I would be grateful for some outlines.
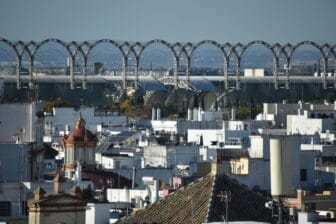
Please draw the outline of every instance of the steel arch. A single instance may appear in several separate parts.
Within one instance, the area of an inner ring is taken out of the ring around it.
[[[119,49],[120,52],[122,57],[125,57],[125,53],[121,47],[116,41],[109,39],[102,39],[98,40],[91,44],[89,44],[89,46],[86,52],[85,53],[86,57],[88,57],[94,47],[95,48],[98,44],[102,43],[106,43],[110,44],[115,47]]]
[[[84,52],[83,47],[85,46],[89,48],[90,47],[90,43],[86,41],[84,41],[77,45],[77,48],[74,50],[73,55],[76,55],[78,51],[82,56],[82,58],[85,58],[86,56],[86,52]]]
[[[266,42],[261,40],[254,40],[256,41],[252,41],[245,45],[239,55],[239,57],[243,56],[243,55],[248,48],[253,45],[258,44],[262,45],[268,49],[272,54],[274,58],[276,58],[276,54],[269,43]]]
[[[177,57],[175,50],[172,48],[171,44],[163,40],[159,39],[155,39],[147,42],[143,45],[141,45],[140,50],[138,53],[139,61],[140,59],[140,58],[144,50],[149,46],[153,44],[158,43],[164,45],[169,49],[170,49],[174,57]]]
[[[64,47],[70,57],[72,56],[72,53],[68,46],[64,41],[54,38],[49,38],[47,39],[46,39],[38,43],[37,44],[35,48],[31,54],[32,58],[32,60],[35,56],[37,52],[40,48],[41,47],[46,44],[50,42],[58,43],[60,45]]]
[[[328,57],[331,53],[332,54],[336,60],[336,53],[335,48],[336,50],[336,44],[335,44],[331,46],[329,46],[329,49],[326,56]]]
[[[312,41],[302,41],[293,46],[288,56],[289,56],[290,59],[292,56],[292,55],[296,49],[303,45],[309,45],[315,47],[321,54],[322,58],[325,58],[325,55],[321,47],[316,42]]]
[[[171,44],[172,49],[175,51],[177,57],[181,57],[181,54],[185,54],[187,57],[188,55],[186,50],[180,42],[176,42],[173,44]],[[175,50],[176,46],[178,48],[179,48],[177,53]]]
[[[189,53],[189,56],[191,59],[192,55],[196,49],[202,45],[207,44],[213,45],[213,46],[218,48],[221,52],[223,55],[223,57],[225,57],[225,53],[221,47],[221,46],[218,42],[211,40],[205,40],[201,41],[191,47],[191,49]]]
[[[0,38],[0,42],[2,42],[8,46],[13,50],[14,54],[14,55],[17,59],[19,57],[19,53],[15,47],[15,44],[12,42],[6,39],[2,38]]]
[[[236,60],[240,59],[240,54],[235,50],[238,48],[243,48],[244,46],[243,44],[239,42],[239,43],[236,44],[231,46],[231,48],[230,48],[228,53],[228,57],[233,54],[235,56]]]

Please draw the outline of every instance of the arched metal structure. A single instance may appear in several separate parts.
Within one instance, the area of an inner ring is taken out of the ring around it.
[[[238,61],[239,66],[240,66],[241,58],[244,54],[247,49],[252,46],[258,44],[263,46],[270,51],[273,57],[273,62],[274,72],[273,70],[274,84],[276,90],[278,87],[278,71],[279,59],[276,54],[274,50],[271,45],[264,41],[260,40],[256,40],[250,42],[243,47],[241,52],[239,53],[238,58],[239,58]],[[239,69],[240,71],[240,68]]]
[[[223,69],[225,72],[225,67],[227,59],[227,56],[225,51],[221,44],[215,41],[211,40],[204,40],[194,45],[188,45],[191,46],[189,53],[188,51],[187,54],[188,59],[187,61],[189,62],[186,68],[188,72],[186,72],[188,83],[190,83],[190,76],[189,72],[190,70],[190,66],[191,58],[194,52],[201,46],[205,44],[209,44],[213,46],[219,50],[223,57]],[[227,76],[228,74],[224,72],[225,82],[225,86],[227,86]]]
[[[16,75],[17,89],[20,89],[20,75],[21,63],[21,59],[22,59],[16,47],[15,48],[15,44],[8,40],[3,38],[0,38],[0,42],[4,43],[5,44],[11,49],[13,50],[15,58],[16,58]]]
[[[147,47],[153,44],[157,44],[155,43],[161,44],[165,46],[171,51],[173,55],[174,65],[174,77],[175,83],[174,85],[176,89],[178,86],[178,75],[179,59],[178,55],[175,51],[171,44],[163,40],[159,39],[155,39],[145,43],[144,45],[140,45],[140,48],[138,53],[137,54],[137,58],[138,62],[137,66],[139,66],[140,62],[140,59],[143,52]]]
[[[29,75],[30,75],[29,86],[31,88],[33,88],[33,78],[34,60],[36,55],[39,49],[44,45],[48,43],[53,42],[58,44],[63,47],[66,51],[70,60],[70,85],[73,90],[73,78],[74,80],[73,73],[73,60],[72,53],[66,42],[63,41],[55,38],[48,38],[36,44],[35,48],[34,49],[31,53],[30,56]],[[27,51],[29,50],[27,46]]]
[[[125,53],[119,43],[113,40],[109,39],[102,39],[95,41],[93,44],[89,45],[87,51],[85,52],[85,56],[83,60],[83,87],[86,87],[87,71],[87,60],[90,53],[94,47],[101,43],[107,43],[117,48],[120,52],[122,58],[123,78],[124,76],[123,83],[123,88],[126,89],[126,73],[127,59]]]
[[[291,51],[290,51],[288,56],[291,62],[291,58],[296,49],[303,45],[308,45],[312,46],[317,49],[320,53],[322,57],[323,63],[323,69],[322,74],[323,86],[326,90],[327,86],[326,77],[327,68],[327,65],[328,61],[324,53],[322,48],[316,43],[312,41],[301,41],[292,47]],[[291,64],[287,65],[290,66],[290,65]]]
[[[204,44],[209,44],[219,49],[223,56],[224,60],[223,64],[225,89],[229,88],[228,68],[230,61],[230,57],[234,56],[236,60],[235,69],[235,75],[236,89],[240,89],[240,67],[241,59],[247,49],[254,44],[260,44],[267,48],[271,52],[273,59],[273,77],[274,87],[278,89],[278,83],[280,79],[278,75],[279,63],[280,57],[284,56],[285,60],[284,64],[285,74],[285,80],[286,88],[289,88],[290,78],[289,73],[289,69],[293,54],[297,49],[303,45],[310,45],[317,49],[320,53],[323,61],[323,74],[321,78],[323,82],[323,87],[327,89],[327,77],[326,75],[328,63],[328,57],[332,56],[336,68],[336,45],[322,44],[320,45],[312,41],[302,41],[293,45],[289,43],[283,44],[276,43],[272,45],[264,41],[260,40],[252,41],[246,44],[238,43],[235,44],[227,43],[222,44],[212,40],[205,40],[195,43],[186,43],[182,44],[178,42],[174,43],[170,43],[164,40],[158,39],[148,41],[144,43],[136,42],[132,44],[125,42],[119,42],[109,39],[103,39],[95,41],[92,43],[86,41],[80,42],[70,41],[72,42],[65,42],[55,38],[51,38],[38,42],[31,41],[27,42],[20,41],[14,42],[0,37],[0,42],[2,42],[10,48],[14,53],[16,64],[16,78],[17,88],[20,89],[21,85],[21,78],[20,70],[22,66],[23,55],[27,52],[29,60],[29,84],[32,89],[34,79],[33,75],[34,61],[36,54],[41,47],[50,42],[53,42],[60,45],[65,49],[70,61],[70,85],[73,90],[74,86],[74,70],[76,55],[79,54],[82,58],[82,74],[83,72],[82,83],[83,89],[86,89],[87,75],[87,63],[88,57],[93,49],[100,43],[107,43],[117,48],[121,55],[123,76],[122,85],[125,90],[127,83],[127,60],[130,55],[134,54],[134,60],[135,88],[137,89],[139,85],[139,67],[141,56],[146,48],[151,45],[156,43],[164,45],[172,52],[174,64],[174,86],[178,89],[179,78],[178,74],[179,60],[182,56],[186,58],[185,62],[186,68],[185,72],[186,76],[186,81],[190,87],[190,61],[194,51]],[[336,71],[334,71],[334,86],[336,89]]]
[[[334,59],[334,75],[333,73],[334,79],[334,88],[336,88],[336,43],[335,45],[329,46],[329,49],[327,53],[326,57],[329,57],[329,55],[333,55]]]

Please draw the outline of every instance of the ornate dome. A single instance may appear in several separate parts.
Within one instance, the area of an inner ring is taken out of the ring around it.
[[[72,129],[68,135],[64,135],[63,138],[63,144],[66,146],[72,145],[77,144],[75,145],[82,144],[86,144],[84,145],[92,144],[97,145],[95,144],[99,141],[98,140],[97,136],[90,131],[86,129],[85,128],[85,120],[80,116],[77,120],[75,128],[73,130]]]

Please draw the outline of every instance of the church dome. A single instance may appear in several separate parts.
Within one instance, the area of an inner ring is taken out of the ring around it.
[[[80,116],[77,120],[75,128],[72,130],[71,130],[69,134],[63,136],[63,142],[65,146],[69,145],[86,144],[84,145],[91,144],[97,145],[95,144],[99,141],[98,140],[97,136],[90,131],[86,129],[85,128],[85,120]]]

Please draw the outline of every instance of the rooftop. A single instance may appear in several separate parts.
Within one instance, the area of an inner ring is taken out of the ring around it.
[[[228,216],[229,221],[249,221],[272,222],[271,211],[265,208],[264,205],[267,200],[260,194],[254,192],[236,182],[225,175],[215,175],[217,176],[208,175],[170,194],[166,197],[144,209],[140,210],[121,220],[120,223],[150,223],[154,222],[161,223],[202,223],[223,221],[226,213],[225,201],[223,199],[223,191],[231,192],[231,199],[229,203]]]

